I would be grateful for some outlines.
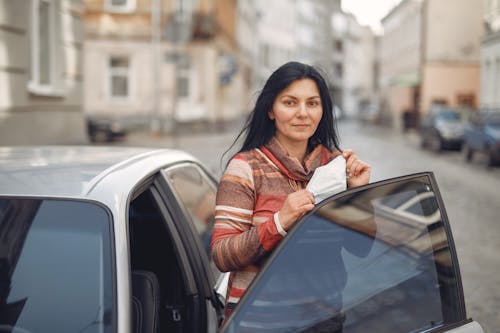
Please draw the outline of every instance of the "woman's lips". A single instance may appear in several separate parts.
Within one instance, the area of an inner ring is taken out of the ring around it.
[[[292,125],[293,127],[300,128],[306,128],[310,126],[311,125],[305,124],[296,124]]]

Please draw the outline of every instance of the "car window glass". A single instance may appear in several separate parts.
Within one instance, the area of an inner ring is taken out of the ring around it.
[[[475,126],[479,126],[480,118],[480,116],[478,114],[474,113],[472,114],[471,114],[469,118],[469,122]]]
[[[453,121],[460,120],[460,114],[456,112],[451,110],[446,110],[448,111],[443,111],[439,114],[439,118],[448,121]]]
[[[210,257],[210,243],[214,222],[216,190],[216,184],[199,168],[195,165],[189,164],[178,166],[165,170],[168,176],[168,180],[185,209],[188,216],[193,223],[200,237],[207,255]],[[212,264],[214,272],[219,273],[219,271]]]
[[[331,200],[303,220],[285,240],[286,244],[275,257],[272,263],[260,276],[228,322],[226,329],[230,332],[416,332],[452,323],[464,319],[459,296],[461,292],[454,267],[446,233],[435,194],[432,190],[427,176],[412,180],[389,183],[354,193],[349,193],[336,200]]]
[[[0,236],[2,240],[1,255],[1,286],[0,327],[5,331],[22,332],[113,332],[114,300],[112,272],[110,221],[107,212],[101,207],[91,203],[74,201],[29,199],[0,199]]]
[[[494,115],[490,115],[489,119],[488,120],[488,125],[494,127],[500,127],[500,114],[496,114]]]

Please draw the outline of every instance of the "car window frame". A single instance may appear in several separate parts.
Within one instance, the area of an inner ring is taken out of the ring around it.
[[[314,209],[305,215],[288,231],[287,235],[293,235],[301,224],[323,206],[334,201],[363,190],[370,189],[397,182],[405,181],[409,181],[416,178],[427,177],[436,198],[441,216],[444,229],[447,237],[451,260],[457,281],[459,307],[458,321],[430,329],[428,332],[443,332],[463,325],[472,321],[466,314],[465,300],[458,259],[455,245],[451,230],[451,228],[442,197],[433,172],[430,171],[411,174],[379,181],[362,186],[348,189],[346,191],[333,195],[314,207]],[[287,246],[288,240],[293,237],[285,237],[277,246],[252,282],[234,310],[230,318],[226,318],[226,322],[221,332],[227,332],[233,319],[242,307],[240,305],[246,303],[252,293],[266,271],[272,266],[279,253]]]
[[[117,254],[115,228],[115,220],[113,214],[108,206],[101,202],[96,200],[86,198],[72,197],[44,196],[16,195],[0,195],[0,199],[14,199],[39,200],[43,201],[47,200],[56,201],[63,201],[80,202],[95,205],[103,209],[108,218],[107,228],[109,229],[110,263],[110,277],[112,284],[112,288],[111,292],[113,301],[112,308],[113,314],[111,317],[111,331],[116,332],[121,324],[119,319],[120,313],[120,307],[118,300],[118,285],[117,262],[116,258]]]
[[[175,221],[178,227],[184,229],[185,234],[190,236],[189,240],[190,247],[198,251],[203,253],[198,257],[199,267],[201,267],[207,278],[203,280],[207,282],[207,287],[211,290],[216,281],[216,280],[211,271],[207,271],[207,267],[209,267],[209,259],[198,238],[198,233],[189,213],[177,194],[175,189],[169,180],[168,171],[177,169],[186,166],[193,166],[201,171],[202,176],[208,173],[196,163],[192,162],[181,162],[162,169],[161,172],[162,177],[158,179],[158,185],[163,187],[166,195],[170,198],[169,203],[173,213],[175,210],[176,216],[182,216],[185,222]],[[210,181],[214,180],[207,177]],[[172,204],[174,201],[176,204]]]
[[[216,295],[214,288],[216,280],[210,268],[209,259],[202,245],[195,227],[189,215],[179,201],[174,189],[168,179],[167,170],[174,169],[183,165],[195,165],[208,178],[216,184],[217,183],[207,170],[198,163],[190,161],[183,161],[163,167],[153,181],[153,185],[157,190],[161,203],[168,213],[176,230],[183,241],[183,245],[187,253],[192,253],[197,255],[188,256],[189,261],[195,275],[194,278],[199,292],[199,296],[205,300],[209,300],[220,318],[218,320],[222,318],[223,307]],[[206,314],[202,314],[201,324],[205,326],[207,322]],[[181,217],[180,220],[175,217]]]

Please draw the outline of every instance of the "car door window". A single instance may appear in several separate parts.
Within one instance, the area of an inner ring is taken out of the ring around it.
[[[276,250],[225,326],[226,332],[416,332],[430,330],[465,319],[463,296],[454,250],[450,245],[450,235],[444,211],[439,204],[439,195],[433,189],[432,175],[420,175],[402,180],[395,180],[369,186],[363,190],[354,189],[327,201],[298,223]]]
[[[214,222],[214,215],[216,192],[216,184],[204,171],[194,164],[184,164],[182,165],[173,167],[165,170],[169,182],[179,201],[183,207],[186,215],[190,219],[202,241],[205,251],[210,259],[210,243]],[[220,273],[212,262],[212,268],[217,275]]]
[[[1,294],[0,317],[0,332],[116,332],[116,301],[112,252],[113,239],[111,214],[103,207],[95,203],[86,201],[32,198],[0,198],[0,233],[1,245],[0,278]]]

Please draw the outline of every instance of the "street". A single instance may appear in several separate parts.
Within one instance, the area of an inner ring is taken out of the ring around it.
[[[433,171],[437,179],[451,225],[459,258],[468,316],[479,322],[487,333],[500,333],[500,260],[498,256],[500,252],[500,195],[500,167],[488,168],[478,155],[472,163],[466,163],[462,153],[457,151],[448,151],[438,154],[420,149],[418,134],[414,132],[401,133],[389,128],[366,126],[353,122],[340,122],[338,125],[342,149],[353,149],[360,158],[372,165],[372,182],[408,174],[425,171]],[[131,133],[120,145],[146,146],[167,148],[174,147],[190,152],[206,165],[218,177],[227,158],[221,162],[221,155],[231,145],[237,134],[235,129],[231,130],[184,134],[174,139],[168,136],[153,137],[146,133]]]

